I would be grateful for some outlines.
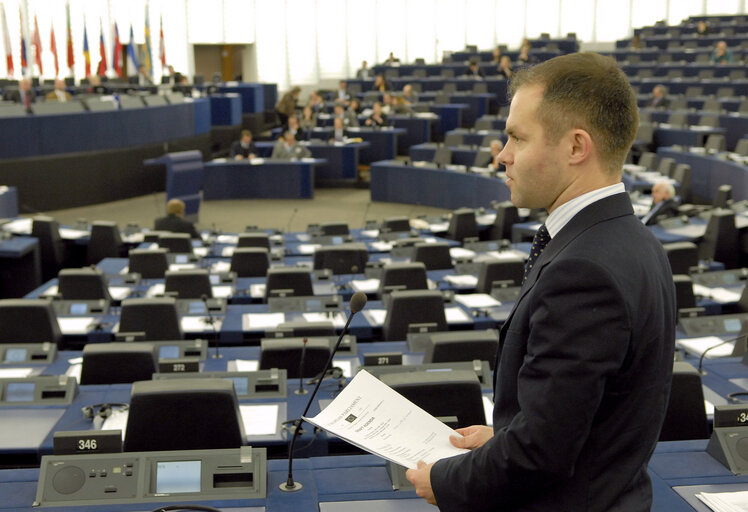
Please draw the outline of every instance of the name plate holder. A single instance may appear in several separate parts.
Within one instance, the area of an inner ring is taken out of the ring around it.
[[[707,453],[720,462],[732,472],[737,475],[743,475],[748,474],[748,404],[729,404],[727,405],[715,405],[714,420],[714,427],[712,435],[707,446]]]
[[[221,372],[203,372],[189,375],[189,378],[218,378],[232,380],[238,400],[266,398],[283,399],[287,397],[287,370],[274,368],[265,370],[233,372],[229,371]],[[184,378],[178,373],[161,373],[152,375],[154,380],[160,380],[176,378]]]
[[[50,364],[56,359],[57,348],[55,343],[45,342],[43,343],[5,344],[0,344],[0,365],[23,364]]]
[[[39,376],[24,378],[14,378],[0,379],[0,407],[5,406],[15,407],[24,406],[55,405],[70,405],[78,393],[78,385],[75,377],[63,376]]]

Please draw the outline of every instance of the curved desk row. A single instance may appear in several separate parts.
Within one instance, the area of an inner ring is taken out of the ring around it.
[[[732,187],[733,197],[736,201],[748,198],[748,166],[729,160],[710,155],[704,155],[681,151],[672,148],[664,147],[657,150],[660,157],[672,157],[679,163],[685,163],[691,166],[692,192],[695,202],[711,204],[720,186],[726,184]]]
[[[209,162],[204,165],[203,196],[204,200],[229,199],[267,198],[314,198],[314,179],[315,167],[324,163],[324,160],[314,159],[306,159],[296,162],[272,160],[264,160],[259,166],[246,161]]]
[[[376,201],[426,205],[447,209],[489,207],[492,201],[504,201],[510,199],[510,191],[502,179],[477,174],[438,169],[408,166],[392,161],[381,161],[371,165],[371,200]]]

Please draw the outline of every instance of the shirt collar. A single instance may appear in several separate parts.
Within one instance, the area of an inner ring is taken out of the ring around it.
[[[570,200],[556,208],[547,218],[545,224],[551,237],[555,237],[568,222],[578,213],[587,206],[602,199],[616,194],[625,192],[625,185],[620,182],[615,184],[588,192]]]

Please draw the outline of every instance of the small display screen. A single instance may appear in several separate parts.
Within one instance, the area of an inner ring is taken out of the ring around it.
[[[320,310],[322,305],[320,300],[312,299],[306,301],[306,307],[307,311],[315,311]]]
[[[212,285],[216,285],[220,284],[220,276],[217,274],[210,274],[209,277],[210,282]]]
[[[334,245],[338,245],[343,243],[342,237],[338,236],[333,236],[332,239],[332,244]]]
[[[180,350],[178,346],[161,346],[159,349],[159,359],[175,359],[180,357]]]
[[[179,461],[157,462],[156,483],[156,493],[174,494],[177,493],[197,493],[201,491],[201,460],[195,460],[193,461]]]
[[[487,245],[489,251],[496,251],[499,249],[498,244],[499,243],[493,242],[489,242]]]
[[[177,254],[175,257],[175,263],[179,264],[183,264],[188,263],[188,255],[184,254]]]
[[[248,379],[244,377],[234,377],[230,379],[234,383],[235,392],[237,396],[244,396],[248,395]]]
[[[739,318],[729,318],[724,320],[724,327],[727,332],[739,332],[741,329],[741,322]]]
[[[206,307],[204,302],[200,301],[194,301],[189,303],[189,308],[188,310],[189,314],[202,314],[206,313]]]
[[[70,314],[75,315],[82,315],[87,313],[87,304],[85,303],[73,303],[70,307]]]
[[[33,401],[34,397],[35,383],[29,383],[15,382],[13,383],[8,383],[5,388],[5,393],[4,400],[7,402],[29,402]]]
[[[27,349],[23,348],[11,348],[6,350],[4,358],[4,362],[8,363],[19,362],[25,362],[27,357]]]

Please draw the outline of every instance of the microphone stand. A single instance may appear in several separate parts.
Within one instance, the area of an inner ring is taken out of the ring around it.
[[[309,392],[304,388],[303,384],[305,360],[305,354],[308,341],[307,337],[302,338],[302,350],[300,359],[299,372],[299,388],[293,392],[298,395],[303,395]]]
[[[294,492],[303,488],[302,484],[294,481],[293,476],[293,453],[296,441],[300,431],[300,427],[304,417],[306,416],[314,398],[316,395],[325,375],[330,367],[333,359],[343,338],[347,332],[352,319],[355,314],[362,309],[366,303],[366,295],[361,292],[357,292],[352,297],[350,303],[351,312],[343,329],[325,365],[322,373],[322,377],[317,380],[315,387],[300,418],[295,420],[293,424],[294,429],[289,449],[288,477],[287,482],[279,484],[279,490],[286,492]]]
[[[729,343],[733,342],[737,344],[739,342],[748,336],[748,332],[737,337],[726,340],[718,344],[712,346],[703,351],[699,359],[698,372],[701,375],[705,375],[706,373],[703,369],[703,362],[705,357],[707,353],[714,349]]]
[[[221,359],[222,357],[219,350],[219,337],[215,325],[215,321],[209,307],[208,302],[208,298],[206,294],[202,294],[201,298],[205,306],[206,312],[208,316],[208,323],[212,328],[214,336],[215,344],[216,349],[214,353],[211,357],[214,359]]]

